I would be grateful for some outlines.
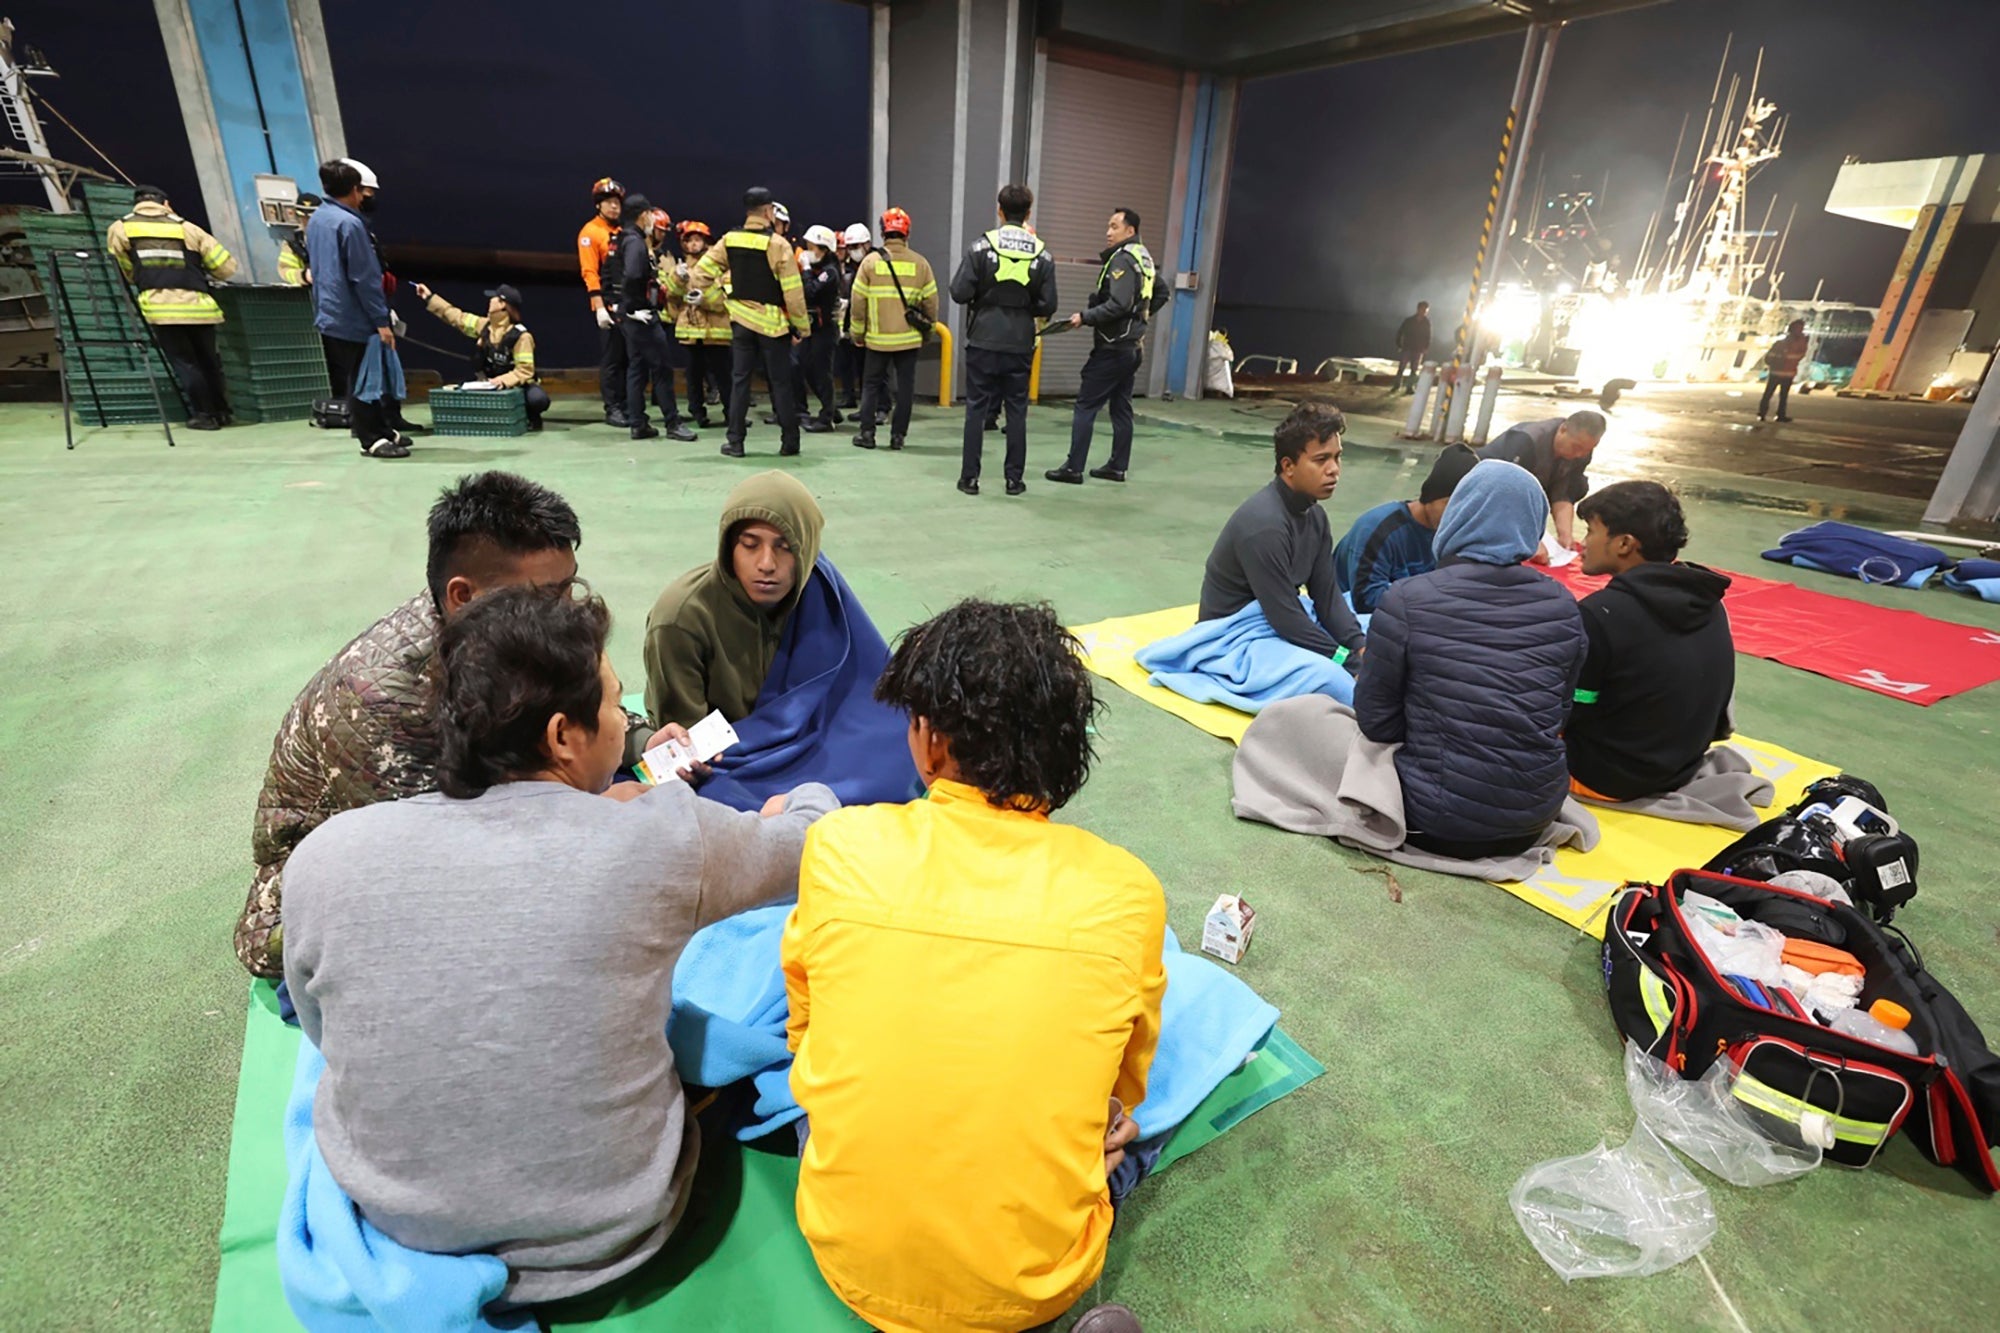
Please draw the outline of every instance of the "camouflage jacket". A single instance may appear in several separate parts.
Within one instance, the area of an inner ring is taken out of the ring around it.
[[[233,939],[239,960],[254,975],[282,978],[282,874],[287,859],[298,843],[334,813],[434,790],[440,745],[432,714],[441,621],[427,590],[383,617],[329,661],[298,695],[278,730],[256,812],[253,836],[255,874]]]

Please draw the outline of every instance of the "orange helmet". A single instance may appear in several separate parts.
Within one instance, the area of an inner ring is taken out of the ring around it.
[[[911,230],[911,219],[909,214],[900,207],[890,207],[881,216],[881,230],[885,236],[892,233],[908,236]]]
[[[685,238],[690,235],[699,235],[705,238],[712,238],[711,230],[705,223],[698,220],[685,220],[680,225],[678,230],[680,237]]]
[[[626,194],[625,187],[615,179],[607,176],[594,182],[592,188],[592,196],[594,204],[607,197],[617,197],[622,200]]]

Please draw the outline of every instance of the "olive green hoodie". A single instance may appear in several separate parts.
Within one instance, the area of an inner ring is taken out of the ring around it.
[[[824,518],[811,492],[790,473],[773,470],[745,478],[728,496],[720,519],[716,560],[680,576],[663,591],[648,617],[644,653],[647,680],[645,709],[655,727],[675,722],[688,727],[716,709],[733,723],[751,713],[786,625],[819,554]],[[748,521],[768,522],[782,533],[797,557],[797,581],[781,605],[765,611],[753,603],[734,574],[731,556],[735,528]]]

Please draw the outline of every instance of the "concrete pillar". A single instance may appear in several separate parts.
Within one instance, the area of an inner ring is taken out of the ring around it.
[[[1924,515],[1924,522],[1945,525],[1960,523],[1985,524],[2000,521],[2000,357],[1995,357],[1990,363],[1980,391]]]
[[[257,177],[290,177],[301,189],[316,190],[318,162],[342,151],[340,118],[317,0],[153,0],[203,195],[206,216],[196,216],[236,257],[252,282],[275,283],[283,233],[265,223],[258,199]],[[177,201],[189,214],[197,214],[192,201]]]
[[[1176,283],[1172,302],[1159,312],[1147,343],[1165,376],[1153,380],[1153,392],[1167,390],[1189,398],[1201,397],[1208,334],[1212,327],[1226,199],[1232,161],[1239,83],[1234,77],[1198,74],[1190,113],[1184,117],[1183,140],[1176,167],[1178,240],[1171,272],[1162,272],[1161,278]]]

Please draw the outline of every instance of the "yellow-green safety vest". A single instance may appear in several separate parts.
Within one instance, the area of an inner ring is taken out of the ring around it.
[[[1033,263],[1045,250],[1045,245],[1038,237],[1021,227],[1009,225],[987,231],[984,238],[999,261],[994,281],[1016,283],[1024,287],[1029,284]]]
[[[1118,255],[1128,253],[1133,257],[1141,276],[1140,305],[1138,314],[1149,313],[1155,278],[1155,267],[1153,259],[1143,244],[1135,239],[1119,247],[1105,263],[1100,273],[1099,286],[1103,283]]]

